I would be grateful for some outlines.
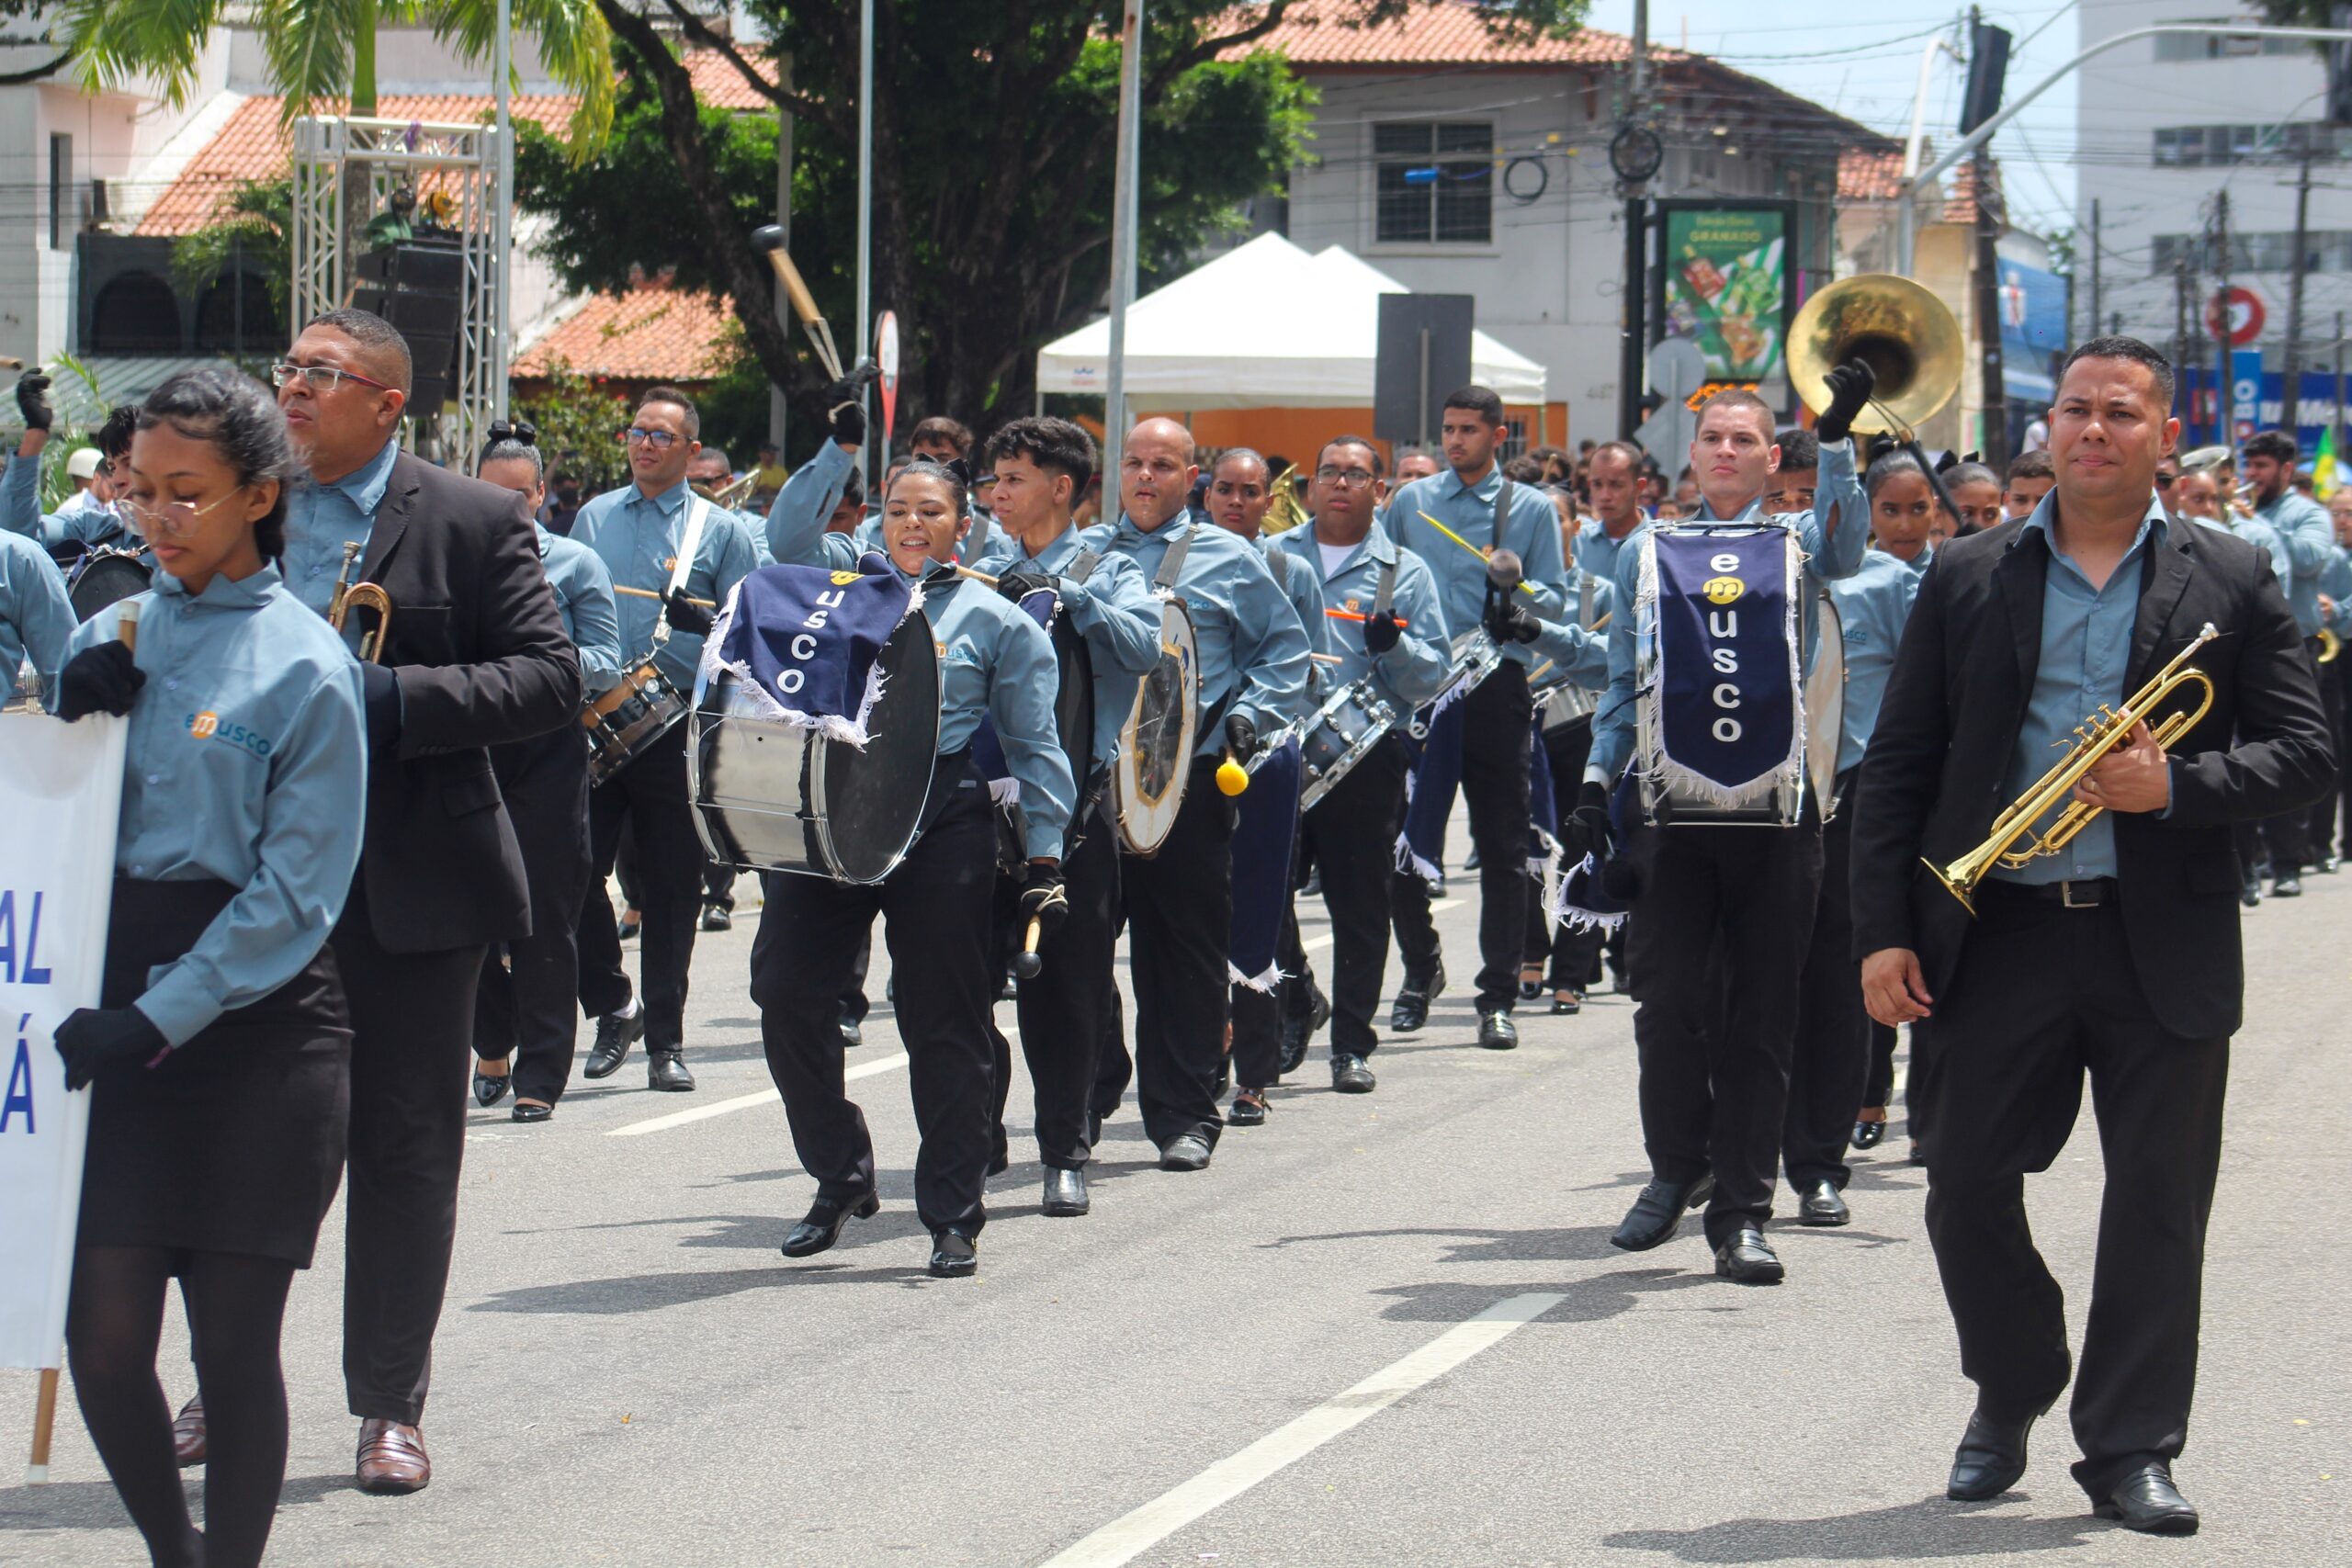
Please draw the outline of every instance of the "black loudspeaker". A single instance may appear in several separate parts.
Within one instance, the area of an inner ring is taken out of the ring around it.
[[[1971,57],[1958,133],[1964,138],[1998,112],[2001,104],[2012,38],[2008,30],[1980,22],[1973,23]]]
[[[408,407],[418,417],[431,417],[447,401],[455,386],[457,343],[464,309],[465,264],[458,239],[424,235],[377,247],[356,259],[353,268],[356,283],[350,303],[382,317],[407,339],[413,360],[413,383]]]

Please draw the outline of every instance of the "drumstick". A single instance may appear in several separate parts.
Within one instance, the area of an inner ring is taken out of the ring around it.
[[[1488,558],[1488,553],[1473,545],[1424,511],[1420,511],[1418,514],[1447,537],[1485,562]],[[1518,585],[1521,590],[1533,595],[1535,592],[1532,586],[1522,580]]]
[[[1015,978],[1024,980],[1034,978],[1042,971],[1042,961],[1037,953],[1042,932],[1040,917],[1033,917],[1028,923],[1022,952],[1012,961],[1012,971]]]
[[[1326,611],[1327,617],[1360,623],[1367,622],[1371,617],[1363,613],[1328,607]],[[1400,629],[1409,627],[1410,621],[1398,616],[1394,622]]]
[[[641,589],[630,586],[616,584],[614,590],[615,593],[667,602],[668,595],[660,592]],[[687,602],[699,607],[714,609],[718,607],[714,601],[687,596]]]
[[[1336,665],[1345,663],[1344,659],[1340,656],[1315,653],[1310,652],[1311,660],[1317,663]]]
[[[126,600],[119,603],[118,639],[128,651],[135,652],[136,638],[140,610],[135,601]]]
[[[751,237],[752,247],[763,253],[782,282],[822,365],[833,381],[845,378],[826,319],[819,312],[812,295],[788,254],[786,231],[778,225],[768,225],[756,230]]]

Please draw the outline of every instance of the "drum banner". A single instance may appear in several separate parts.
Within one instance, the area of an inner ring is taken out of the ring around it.
[[[1590,852],[1559,879],[1547,907],[1553,926],[1585,931],[1597,930],[1612,934],[1625,922],[1629,910],[1623,874],[1611,875],[1619,870],[1616,859],[1625,842],[1627,823],[1633,811],[1635,790],[1630,773],[1622,778],[1611,796],[1609,816],[1611,842],[1597,855]]]
[[[771,565],[746,575],[730,593],[704,645],[701,671],[706,681],[730,672],[771,717],[863,750],[867,740],[867,719],[885,684],[877,657],[899,625],[922,605],[922,588],[897,572],[885,557],[869,552],[852,571],[796,565]]]
[[[989,783],[992,802],[1000,806],[1017,806],[1020,798],[1020,782],[1013,777],[989,716],[983,715],[971,741],[972,759]],[[1057,590],[1044,586],[1025,594],[1014,603],[1050,635],[1058,605]]]
[[[128,721],[96,716],[70,725],[33,711],[0,714],[0,820],[19,826],[0,839],[0,1366],[40,1369],[60,1366],[92,1089],[68,1094],[52,1032],[71,1011],[99,1003]]]
[[[1407,780],[1407,810],[1396,848],[1396,869],[1401,874],[1417,874],[1434,891],[1443,881],[1442,860],[1445,832],[1461,781],[1464,710],[1458,705],[1441,705],[1434,713]]]
[[[1792,534],[1781,527],[1653,530],[1644,551],[1636,606],[1638,624],[1654,630],[1656,671],[1645,699],[1654,705],[1655,722],[1642,727],[1646,753],[1639,760],[1647,775],[1695,798],[1735,809],[1771,799],[1784,771],[1802,760],[1804,743],[1798,611]]]
[[[1295,739],[1285,739],[1259,759],[1251,770],[1250,786],[1235,799],[1236,818],[1230,846],[1232,909],[1228,946],[1228,981],[1261,993],[1271,993],[1285,976],[1279,967],[1277,953],[1283,915],[1289,905],[1302,776],[1302,752]]]

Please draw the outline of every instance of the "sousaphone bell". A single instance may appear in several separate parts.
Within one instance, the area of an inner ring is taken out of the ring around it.
[[[1888,433],[1908,441],[1917,423],[1942,409],[1959,387],[1968,361],[1963,334],[1951,310],[1927,288],[1896,274],[1865,274],[1834,282],[1808,299],[1792,321],[1789,332],[1788,369],[1801,398],[1817,415],[1828,407],[1827,372],[1849,360],[1860,359],[1876,374],[1876,383],[1871,401],[1851,423],[1856,434]]]

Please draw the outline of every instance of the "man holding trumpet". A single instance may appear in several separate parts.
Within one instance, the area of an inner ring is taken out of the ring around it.
[[[2197,1359],[2203,1240],[2219,1158],[2229,1043],[2243,1010],[2233,824],[2307,807],[2332,783],[2329,731],[2295,617],[2256,548],[2207,529],[2168,525],[2153,478],[2177,438],[2172,367],[2143,342],[2103,336],[2073,350],[2050,413],[2055,488],[2027,517],[1946,546],[1923,581],[1861,770],[1854,829],[1853,920],[1868,1010],[1883,1024],[1914,1024],[1912,1100],[1928,1165],[1926,1220],[1977,1403],[1955,1457],[1947,1494],[1958,1501],[1997,1496],[2025,1474],[2029,1427],[2065,1391],[2072,1369],[2060,1289],[2033,1246],[2022,1178],[2051,1166],[2072,1132],[2088,1070],[2108,1177],[2086,1334],[2071,1413],[2081,1458],[2073,1472],[2099,1516],[2143,1531],[2187,1535],[2199,1522],[2169,1472],[2185,1442]],[[2036,841],[2071,807],[2070,832]]]

